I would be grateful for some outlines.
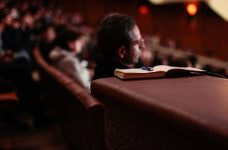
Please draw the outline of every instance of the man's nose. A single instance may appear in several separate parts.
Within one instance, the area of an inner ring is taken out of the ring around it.
[[[140,45],[140,49],[142,50],[146,48],[146,46],[144,40],[142,38]]]

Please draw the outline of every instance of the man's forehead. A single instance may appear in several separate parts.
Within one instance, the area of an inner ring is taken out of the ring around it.
[[[137,40],[141,39],[141,34],[139,29],[137,25],[136,25],[132,28],[131,33],[130,35],[133,40]]]

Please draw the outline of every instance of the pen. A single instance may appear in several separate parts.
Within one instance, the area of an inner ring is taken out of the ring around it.
[[[144,70],[148,71],[152,71],[152,68],[144,66],[142,66],[141,69]]]

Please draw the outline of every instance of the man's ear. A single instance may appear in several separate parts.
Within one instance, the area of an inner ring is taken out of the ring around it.
[[[124,59],[126,54],[126,48],[123,46],[118,49],[118,54],[119,58]]]

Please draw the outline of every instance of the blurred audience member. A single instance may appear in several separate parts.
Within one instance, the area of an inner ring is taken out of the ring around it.
[[[3,49],[8,50],[12,50],[14,52],[18,52],[22,50],[22,36],[21,23],[19,19],[13,19],[10,15],[6,15],[5,20],[5,27],[2,33]]]
[[[83,86],[88,89],[90,88],[90,77],[87,68],[83,67],[80,62],[78,58],[74,56],[76,56],[80,53],[82,49],[83,43],[81,42],[82,34],[74,32],[75,31],[65,31],[64,33],[57,38],[57,47],[52,50],[50,54],[50,59],[53,65],[54,65],[61,70],[67,74],[77,82],[81,84]]]
[[[164,45],[169,48],[174,49],[178,48],[177,47],[177,41],[176,43],[175,39],[171,38],[167,38],[165,41]]]
[[[159,51],[154,51],[153,56],[152,63],[151,61],[151,66],[162,65],[163,63],[161,57],[158,52]]]
[[[29,13],[27,13],[23,16],[22,21],[22,34],[23,48],[27,51],[30,56],[32,55],[32,51],[36,43],[37,39],[36,39],[37,37],[36,36],[37,30],[35,26],[35,21],[33,15]]]
[[[52,49],[54,48],[55,44],[56,34],[55,27],[53,25],[50,25],[48,26],[43,27],[42,31],[41,29],[41,40],[39,42],[39,48],[44,58],[47,62],[50,62],[49,58],[49,54]]]
[[[187,67],[188,66],[187,61],[185,58],[173,56],[171,55],[169,55],[168,58],[168,65],[172,66],[183,67]]]
[[[193,54],[192,54],[187,57],[187,58],[190,64],[188,65],[192,67],[197,67],[198,61],[197,57]]]

